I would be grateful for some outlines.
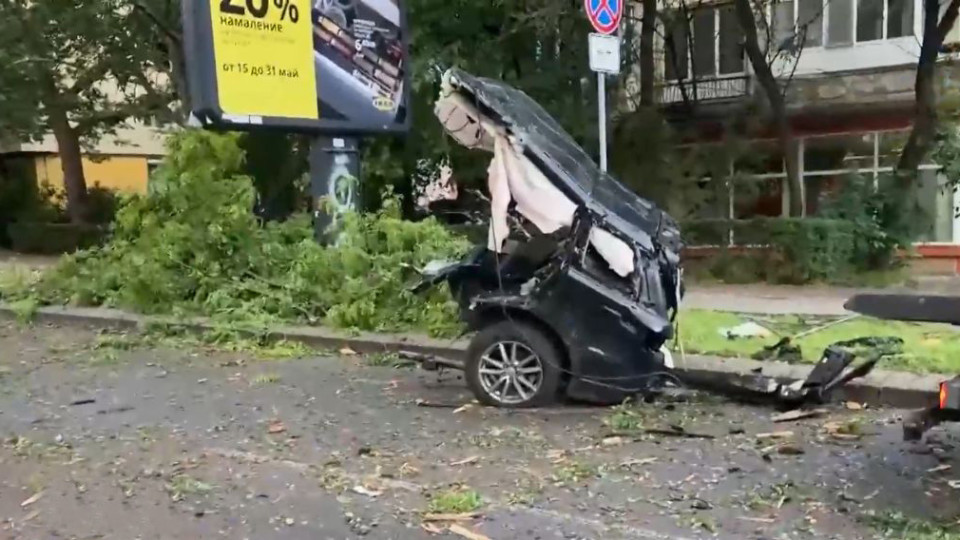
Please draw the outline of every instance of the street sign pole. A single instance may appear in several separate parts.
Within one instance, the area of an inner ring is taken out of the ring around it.
[[[600,161],[600,165],[601,171],[606,172],[608,168],[607,161],[607,133],[606,122],[607,118],[605,74],[601,72],[597,72],[598,88],[598,107],[599,129]]]
[[[584,0],[584,6],[587,17],[596,32],[589,35],[589,62],[591,70],[597,74],[599,147],[600,170],[607,173],[608,165],[607,117],[606,94],[606,74],[620,74],[620,53],[621,39],[616,35],[623,14],[624,0]]]
[[[600,34],[591,34],[589,38],[590,68],[597,74],[598,104],[599,153],[601,171],[607,172],[608,168],[607,115],[606,96],[606,75],[611,74],[617,74],[620,70],[620,50],[621,42],[619,37]]]

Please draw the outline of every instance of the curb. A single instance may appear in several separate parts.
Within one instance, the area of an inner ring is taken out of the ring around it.
[[[337,348],[348,347],[360,353],[396,352],[402,350],[462,360],[469,340],[441,340],[413,334],[351,333],[320,327],[296,326],[280,326],[268,332],[268,337],[292,341],[319,348]],[[910,373],[876,370],[864,378],[853,382],[837,391],[836,396],[842,400],[852,400],[870,405],[903,408],[922,408],[936,402],[940,382],[950,377],[946,375],[919,375]],[[214,329],[214,325],[206,318],[177,319],[170,317],[141,316],[110,308],[82,308],[50,306],[38,308],[33,317],[35,323],[103,329],[126,330],[141,329],[156,325],[173,325],[198,333]],[[741,382],[755,377],[761,369],[764,375],[774,377],[782,381],[793,381],[806,378],[813,366],[687,354],[685,358],[676,357],[676,369],[683,377],[693,381],[722,382]],[[16,320],[18,312],[6,304],[0,303],[0,319]]]

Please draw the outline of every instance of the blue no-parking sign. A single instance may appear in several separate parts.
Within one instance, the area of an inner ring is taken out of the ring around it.
[[[615,33],[618,29],[623,14],[624,0],[584,0],[584,5],[587,16],[595,30],[600,33],[607,35]]]

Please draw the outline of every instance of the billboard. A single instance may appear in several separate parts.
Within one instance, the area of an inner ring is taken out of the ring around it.
[[[186,0],[182,2],[187,73],[193,115],[204,125],[243,129],[260,126],[307,132],[343,135],[402,132],[410,126],[406,17],[399,0]]]

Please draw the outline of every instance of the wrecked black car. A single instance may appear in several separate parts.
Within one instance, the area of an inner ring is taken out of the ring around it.
[[[487,242],[458,263],[430,265],[420,289],[446,281],[461,308],[461,317],[475,333],[464,366],[469,387],[482,404],[504,407],[541,406],[561,395],[594,403],[613,403],[661,385],[673,363],[663,344],[672,337],[672,323],[682,294],[679,227],[671,217],[600,170],[586,152],[530,97],[500,82],[480,78],[456,69],[445,73],[443,89],[434,111],[450,136],[465,147],[488,151],[494,155],[488,170],[491,215]]]

